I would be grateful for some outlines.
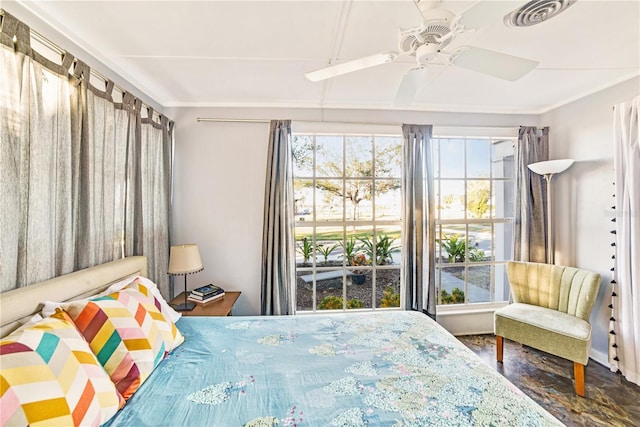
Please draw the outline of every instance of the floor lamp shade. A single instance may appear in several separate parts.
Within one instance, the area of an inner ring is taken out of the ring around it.
[[[563,172],[567,169],[574,163],[574,159],[560,159],[558,160],[554,160],[544,161],[533,163],[528,165],[528,168],[534,172],[540,175],[555,174]]]
[[[195,307],[195,303],[187,301],[187,275],[198,272],[203,270],[203,267],[200,255],[196,244],[183,244],[170,247],[170,254],[168,274],[173,275],[184,275],[184,303],[175,308],[177,311],[187,311],[192,309]]]
[[[548,264],[555,264],[554,234],[554,227],[552,215],[552,208],[551,204],[552,200],[552,191],[551,180],[554,174],[557,174],[565,171],[574,163],[574,159],[560,159],[556,160],[550,160],[533,163],[528,165],[528,168],[535,173],[544,176],[547,186],[547,247],[546,260]]]

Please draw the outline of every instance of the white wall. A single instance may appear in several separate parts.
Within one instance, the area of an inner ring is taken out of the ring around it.
[[[635,78],[543,114],[539,123],[550,128],[550,159],[572,158],[577,161],[569,170],[553,178],[554,199],[553,203],[556,222],[556,263],[584,268],[600,273],[603,278],[599,294],[590,320],[593,326],[592,358],[607,366],[609,317],[610,288],[613,249],[611,245],[614,239],[610,231],[614,229],[612,205],[615,205],[613,179],[613,115],[612,108],[617,102],[629,101],[640,93],[640,78]]]
[[[173,233],[172,244],[198,243],[205,270],[188,278],[189,288],[214,281],[227,289],[243,291],[234,309],[234,315],[258,315],[260,311],[261,250],[264,193],[269,123],[217,123],[197,122],[197,117],[281,119],[334,122],[370,122],[383,124],[408,122],[415,123],[432,123],[436,125],[513,126],[536,124],[537,116],[434,113],[362,110],[314,110],[187,108],[172,108],[165,113],[175,121],[175,174],[173,204]],[[183,288],[183,281],[179,278],[175,283],[177,292]]]
[[[234,309],[234,314],[259,314],[260,308],[256,292],[259,288],[262,226],[262,212],[267,151],[266,138],[269,128],[269,124],[197,124],[193,116],[184,111],[179,111],[171,115],[176,120],[175,137],[176,141],[173,207],[173,233],[172,244],[197,242],[205,269],[199,273],[188,277],[189,288],[213,282],[229,290],[239,290],[243,292]],[[176,293],[183,289],[183,283],[180,279],[175,281]]]

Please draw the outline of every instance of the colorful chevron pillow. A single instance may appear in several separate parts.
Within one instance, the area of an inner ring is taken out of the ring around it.
[[[85,425],[98,426],[110,419],[125,402],[87,344],[65,312],[60,312],[25,329],[14,333],[0,340],[0,425],[67,425],[72,426]]]
[[[184,338],[171,319],[171,315],[165,308],[165,307],[154,294],[152,290],[148,287],[138,278],[137,278],[123,289],[118,292],[111,293],[110,296],[118,300],[128,307],[132,311],[136,308],[136,304],[141,304],[147,311],[162,334],[165,344],[165,348],[167,352],[171,351],[183,342]]]
[[[65,303],[61,306],[68,313],[80,332],[86,339],[97,358],[111,378],[117,389],[125,399],[129,399],[152,372],[165,355],[166,349],[162,333],[158,328],[153,318],[142,304],[130,298],[119,298],[117,293],[89,300]]]
[[[149,279],[143,276],[135,276],[110,285],[108,289],[102,294],[110,294],[121,290],[135,281],[144,285],[153,295],[161,307],[162,307],[160,311],[174,323],[175,323],[182,317],[181,313],[176,311],[169,305],[160,292],[156,283]]]

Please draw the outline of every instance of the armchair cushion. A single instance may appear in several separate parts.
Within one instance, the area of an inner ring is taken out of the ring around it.
[[[591,338],[591,327],[589,323],[576,316],[542,307],[520,303],[515,303],[496,311],[495,334],[530,346],[566,359],[586,365],[588,360]]]

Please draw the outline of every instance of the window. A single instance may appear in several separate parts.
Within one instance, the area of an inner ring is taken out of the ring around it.
[[[514,139],[504,138],[458,138],[436,137],[433,139],[436,218],[436,288],[439,304],[464,304],[500,302],[508,300],[508,284],[506,279],[505,262],[511,258],[514,209]]]
[[[296,295],[298,311],[369,309],[400,307],[401,257],[401,137],[397,135],[349,135],[311,134],[293,134],[293,166],[295,201],[295,229],[297,253],[296,266]]]

